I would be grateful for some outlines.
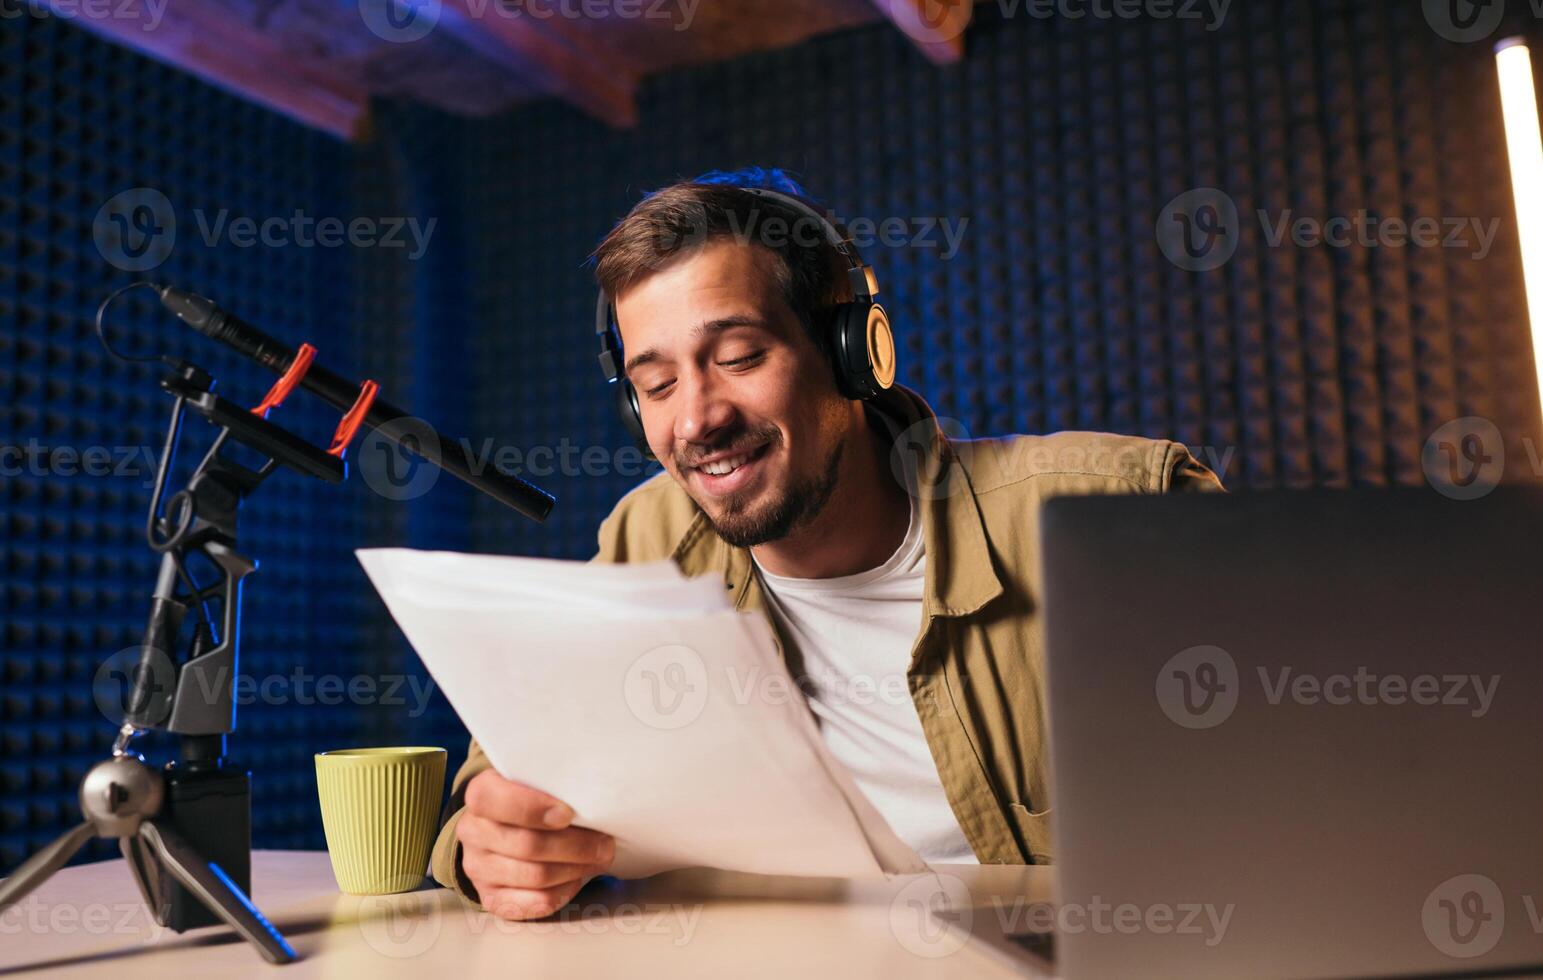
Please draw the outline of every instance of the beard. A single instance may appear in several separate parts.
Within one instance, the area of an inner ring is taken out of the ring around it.
[[[730,546],[747,548],[779,540],[813,520],[829,502],[837,483],[843,443],[837,440],[819,471],[801,479],[795,479],[771,499],[757,505],[741,494],[732,494],[722,499],[720,510],[716,514],[702,508],[717,534]],[[780,445],[780,433],[773,428],[768,434],[772,437],[768,451]]]

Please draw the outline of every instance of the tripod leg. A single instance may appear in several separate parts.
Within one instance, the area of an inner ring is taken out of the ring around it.
[[[0,883],[0,911],[10,908],[63,866],[86,842],[97,835],[95,825],[89,821],[74,828],[47,845],[25,862],[9,877]]]
[[[139,834],[166,870],[238,933],[258,947],[265,958],[276,964],[288,963],[296,959],[296,954],[281,935],[218,867],[206,861],[174,830],[151,820],[140,824]]]
[[[165,925],[165,900],[162,896],[162,884],[157,862],[148,850],[144,841],[137,835],[119,839],[120,849],[128,863],[132,875],[148,909],[156,922]]]

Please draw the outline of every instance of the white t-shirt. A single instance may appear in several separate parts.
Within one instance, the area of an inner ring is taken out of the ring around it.
[[[856,783],[901,838],[930,863],[978,863],[947,799],[908,688],[906,670],[921,626],[925,575],[925,553],[919,512],[913,495],[909,528],[898,550],[881,566],[846,577],[805,579],[774,575],[757,566],[773,616],[801,655],[805,677],[800,679],[828,749],[853,772]]]

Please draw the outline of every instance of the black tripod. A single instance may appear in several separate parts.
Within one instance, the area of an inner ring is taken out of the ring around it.
[[[236,551],[237,516],[241,503],[280,465],[335,484],[347,477],[342,455],[360,426],[369,423],[379,435],[536,521],[543,521],[553,504],[552,496],[512,474],[480,470],[460,446],[376,396],[375,382],[353,383],[313,363],[314,348],[291,349],[194,293],[137,282],[110,295],[97,312],[97,334],[110,354],[126,361],[161,361],[173,369],[160,386],[175,399],[146,523],[148,546],[162,557],[148,621],[131,674],[123,721],[109,759],[93,767],[82,782],[80,800],[85,822],[46,846],[0,884],[0,912],[7,910],[58,870],[92,837],[116,838],[155,920],[177,932],[224,921],[275,963],[291,962],[296,953],[250,902],[250,774],[225,763],[225,737],[236,728],[233,687],[237,673],[242,581],[258,564]],[[201,368],[167,357],[128,357],[111,348],[103,331],[103,312],[116,297],[140,285],[152,288],[164,306],[188,325],[282,376],[258,407],[249,411],[214,394],[214,379]],[[305,388],[346,413],[326,452],[266,419],[296,386]],[[162,500],[187,408],[193,410],[220,430],[185,488]],[[150,728],[179,735],[181,758],[158,772],[128,748],[135,736]],[[242,445],[265,460],[256,470],[224,453],[233,444]],[[185,655],[174,659],[168,651],[178,651],[187,614],[196,615]]]
[[[257,563],[235,551],[239,505],[281,464],[332,483],[345,479],[343,460],[213,393],[214,380],[201,368],[181,363],[160,384],[175,400],[147,520],[148,544],[163,556],[148,621],[132,674],[124,719],[110,759],[91,768],[81,785],[80,804],[86,821],[45,847],[0,884],[0,910],[14,904],[54,873],[93,837],[116,838],[145,900],[160,924],[178,931],[226,922],[276,964],[292,961],[296,953],[246,897],[250,886],[250,774],[224,765],[225,736],[236,727],[232,689],[237,668],[242,581]],[[185,488],[161,503],[188,407],[221,429]],[[130,740],[147,728],[179,734],[182,759],[157,772],[128,747]],[[228,458],[223,451],[235,441],[267,458],[256,470]],[[197,615],[187,655],[176,662],[166,651],[176,649],[188,613]],[[216,572],[212,583],[199,585],[195,561]]]
[[[159,923],[183,932],[172,919],[170,887],[173,881],[255,946],[268,961],[278,964],[294,961],[296,953],[224,870],[196,850],[163,814],[165,787],[163,777],[138,755],[126,752],[91,768],[81,785],[80,802],[86,821],[43,848],[0,885],[0,909],[15,903],[57,871],[92,837],[117,838],[145,901]]]

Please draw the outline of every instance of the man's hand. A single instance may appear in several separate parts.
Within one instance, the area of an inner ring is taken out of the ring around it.
[[[457,837],[462,846],[462,868],[477,890],[482,907],[502,918],[514,920],[546,917],[565,905],[590,878],[604,872],[615,858],[615,841],[610,835],[569,825],[574,815],[570,807],[546,793],[504,778],[491,769],[477,774],[466,787],[465,808],[457,824]]]

